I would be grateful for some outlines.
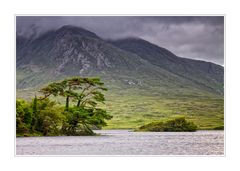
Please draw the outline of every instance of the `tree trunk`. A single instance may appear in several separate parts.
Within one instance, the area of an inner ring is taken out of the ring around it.
[[[80,102],[82,101],[78,100],[77,107],[81,106],[80,105]]]
[[[69,108],[69,96],[67,96],[66,100],[66,104],[65,109],[67,112]]]
[[[31,127],[32,133],[36,128],[36,124],[37,124],[36,120],[37,112],[37,97],[35,93],[35,97],[33,101],[33,108],[32,106],[33,113]]]
[[[95,133],[90,129],[86,123],[83,123],[85,127],[87,132],[91,134],[89,135],[94,135]]]

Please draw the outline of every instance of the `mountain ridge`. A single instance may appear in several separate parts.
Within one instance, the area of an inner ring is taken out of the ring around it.
[[[121,84],[125,84],[124,80],[128,79],[133,83],[139,80],[146,83],[146,88],[151,83],[156,86],[175,87],[185,87],[207,91],[212,93],[223,94],[223,69],[217,65],[212,63],[181,58],[164,48],[160,47],[140,38],[136,39],[131,38],[114,41],[107,41],[100,38],[94,33],[82,28],[67,25],[55,30],[50,31],[43,34],[33,40],[28,40],[23,37],[17,36],[16,44],[17,52],[17,88],[19,89],[41,85],[41,79],[44,79],[45,82],[70,76],[100,76],[114,82],[121,80]],[[34,78],[39,76],[39,79]]]
[[[212,85],[217,87],[218,82],[223,83],[223,67],[219,65],[209,62],[179,57],[174,54],[168,50],[164,48],[160,47],[145,40],[137,38],[129,38],[113,41],[108,41],[118,47],[122,49],[136,54],[153,64],[165,69],[168,71],[195,82],[199,84],[204,84],[208,88],[209,82],[216,85]],[[205,84],[198,80],[200,80],[209,79]],[[218,92],[222,93],[223,89]]]

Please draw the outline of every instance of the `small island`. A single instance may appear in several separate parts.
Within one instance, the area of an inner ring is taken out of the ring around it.
[[[197,126],[192,122],[187,121],[185,118],[186,117],[181,117],[177,118],[174,119],[170,120],[169,120],[165,122],[158,121],[156,122],[152,122],[148,124],[142,126],[137,129],[136,131],[157,132],[195,132],[197,130]]]

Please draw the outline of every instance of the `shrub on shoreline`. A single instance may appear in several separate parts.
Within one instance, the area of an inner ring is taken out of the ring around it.
[[[153,122],[142,126],[137,129],[136,131],[141,131],[158,132],[193,132],[197,130],[197,126],[192,122],[187,121],[184,117],[178,117],[180,118],[175,118],[175,119],[164,122],[159,121],[157,122]]]

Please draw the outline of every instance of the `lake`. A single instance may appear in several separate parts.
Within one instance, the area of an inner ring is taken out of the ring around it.
[[[100,133],[100,136],[70,136],[48,137],[22,137],[16,138],[16,155],[224,155],[224,131],[208,131],[186,132],[132,132],[129,130],[97,130],[96,133]]]

